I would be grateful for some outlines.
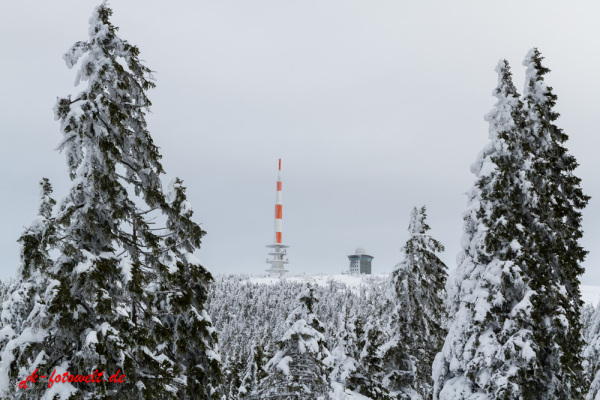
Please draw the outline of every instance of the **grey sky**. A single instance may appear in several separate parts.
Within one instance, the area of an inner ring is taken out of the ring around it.
[[[600,286],[600,194],[597,119],[600,102],[600,23],[600,3],[592,1],[500,1],[284,1],[112,0],[113,23],[120,27],[119,36],[140,47],[142,59],[156,72],[157,88],[149,93],[153,105],[148,127],[162,154],[168,180],[177,175],[185,181],[196,218],[208,232],[197,255],[215,273],[262,273],[268,266],[266,244],[272,243],[277,158],[283,158],[284,242],[289,245],[290,271],[297,273],[337,273],[349,266],[346,256],[362,245],[373,257],[373,272],[389,272],[398,261],[412,207],[427,204],[431,233],[447,247],[442,257],[452,269],[459,249],[466,190],[474,183],[469,167],[487,140],[487,124],[482,120],[495,101],[491,94],[497,80],[494,68],[501,57],[510,61],[517,87],[522,91],[525,70],[520,63],[530,47],[539,47],[551,72],[546,78],[558,96],[559,124],[571,138],[566,145],[581,165],[577,172],[585,192],[593,197],[584,213],[584,246],[590,251],[582,283]],[[17,270],[19,248],[15,241],[37,212],[38,180],[45,175],[53,181],[57,199],[65,195],[69,186],[64,156],[55,150],[61,136],[52,112],[56,97],[79,91],[73,87],[75,72],[66,68],[61,56],[75,41],[87,39],[87,20],[98,0],[1,0],[0,7],[0,130],[3,139],[0,151],[1,190],[0,203],[0,277],[5,278]]]

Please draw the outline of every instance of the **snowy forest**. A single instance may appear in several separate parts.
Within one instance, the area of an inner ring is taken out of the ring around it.
[[[147,94],[156,84],[150,68],[140,59],[140,49],[121,38],[111,20],[112,11],[105,0],[91,15],[87,40],[77,42],[62,56],[68,68],[76,69],[76,84],[82,91],[57,100],[54,111],[62,136],[59,147],[66,160],[71,189],[56,196],[51,181],[41,178],[38,215],[20,234],[20,265],[16,276],[1,284],[0,371],[0,399],[179,399],[252,400],[261,399],[356,400],[600,399],[600,308],[582,303],[580,279],[587,250],[582,247],[582,212],[589,200],[574,172],[578,164],[566,147],[568,136],[557,124],[556,93],[544,82],[549,71],[538,48],[531,49],[523,60],[525,87],[521,94],[515,87],[507,60],[498,62],[494,106],[485,117],[489,125],[489,140],[470,167],[474,177],[463,218],[462,248],[455,265],[446,265],[439,257],[445,246],[431,235],[426,206],[417,205],[407,217],[408,238],[390,275],[361,276],[359,285],[332,278],[323,283],[280,277],[265,279],[242,275],[212,275],[194,255],[205,233],[186,196],[186,187],[179,177],[166,184],[158,146],[153,141],[146,120],[152,104]],[[121,380],[101,379],[99,373],[121,375]],[[82,373],[94,379],[78,379]]]

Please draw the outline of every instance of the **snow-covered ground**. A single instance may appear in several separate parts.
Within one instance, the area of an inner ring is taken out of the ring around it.
[[[342,274],[332,275],[321,274],[317,275],[288,275],[283,278],[287,280],[297,282],[304,282],[324,286],[331,280],[339,281],[350,287],[357,287],[362,284],[364,279],[375,280],[382,280],[387,278],[387,275],[383,274],[379,275],[354,275]],[[596,306],[600,300],[600,286],[581,285],[582,300],[587,304],[592,304]],[[253,276],[248,279],[251,283],[268,284],[272,284],[278,281],[280,278],[272,276]]]
[[[318,275],[288,275],[284,276],[284,279],[294,282],[300,282],[311,283],[322,286],[327,285],[329,281],[334,280],[345,284],[350,287],[355,287],[361,285],[364,279],[373,280],[383,280],[387,278],[387,275],[383,274],[379,275],[352,275],[344,274],[334,275],[320,274]],[[249,278],[249,281],[253,283],[266,284],[272,284],[279,281],[280,278],[275,276],[269,276],[265,275],[263,276],[253,276]]]

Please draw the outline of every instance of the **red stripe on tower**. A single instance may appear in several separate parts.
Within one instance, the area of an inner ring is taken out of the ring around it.
[[[281,173],[281,159],[279,159],[279,171],[278,176],[276,197],[275,212],[275,231],[276,243],[281,244],[282,242],[282,185],[280,171]]]

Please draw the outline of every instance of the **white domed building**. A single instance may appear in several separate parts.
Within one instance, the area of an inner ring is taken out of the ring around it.
[[[348,257],[350,261],[349,272],[351,274],[371,274],[371,262],[374,257],[366,254],[365,248],[359,247],[355,251],[355,255],[349,255]]]

